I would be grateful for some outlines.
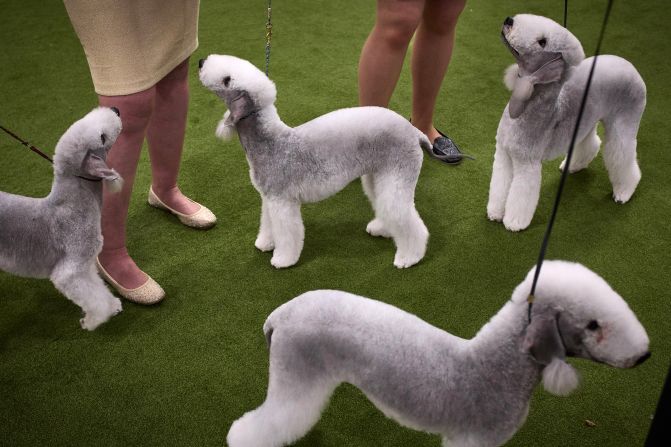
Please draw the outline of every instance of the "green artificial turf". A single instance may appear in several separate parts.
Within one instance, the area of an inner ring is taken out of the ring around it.
[[[541,200],[530,228],[517,235],[486,219],[485,214],[497,123],[509,96],[500,79],[513,59],[498,39],[504,17],[526,11],[562,20],[563,1],[470,1],[460,19],[456,49],[436,107],[436,125],[478,159],[453,168],[425,159],[416,195],[417,207],[431,233],[427,256],[418,266],[402,271],[393,268],[393,242],[368,236],[364,230],[373,213],[357,181],[329,200],[303,208],[307,239],[299,264],[281,272],[270,267],[270,256],[253,248],[261,201],[249,181],[247,164],[238,141],[221,143],[213,132],[225,109],[222,103],[199,84],[194,67],[198,59],[212,53],[234,54],[263,66],[266,2],[262,0],[203,1],[200,18],[200,47],[192,57],[190,110],[180,183],[184,191],[216,212],[220,223],[207,233],[191,230],[145,203],[151,175],[145,150],[140,163],[129,216],[129,250],[138,263],[164,287],[168,295],[163,303],[152,308],[124,303],[124,312],[93,333],[79,329],[80,310],[58,293],[49,281],[17,278],[0,271],[0,446],[69,445],[222,445],[231,422],[264,400],[267,378],[267,352],[261,328],[266,316],[276,307],[304,291],[321,288],[341,289],[389,302],[461,337],[470,338],[502,305],[535,262],[559,180],[558,160],[544,164]],[[670,37],[665,0],[615,3],[602,51],[627,57],[639,70],[648,86],[648,103],[637,140],[643,179],[630,204],[615,205],[600,155],[588,170],[569,177],[547,257],[579,261],[601,274],[628,302],[650,334],[653,357],[638,369],[620,370],[582,360],[572,361],[582,373],[582,386],[567,399],[536,390],[527,422],[508,444],[512,446],[636,446],[644,441],[671,357],[669,276],[670,154],[668,148],[671,69],[665,57]],[[2,0],[0,4],[0,121],[49,153],[65,129],[97,104],[84,55],[61,2]],[[279,113],[288,125],[297,125],[332,110],[357,104],[357,66],[360,50],[374,20],[374,1],[275,1],[271,77],[277,83]],[[353,386],[339,387],[318,425],[296,446],[440,446],[439,437],[406,429],[387,419]],[[31,196],[43,196],[50,190],[52,167],[0,133],[0,190]],[[588,55],[593,52],[606,1],[570,2],[569,27],[581,40]],[[411,94],[409,66],[405,67],[390,107],[409,117]]]

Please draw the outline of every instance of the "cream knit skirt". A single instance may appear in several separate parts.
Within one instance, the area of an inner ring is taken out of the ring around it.
[[[193,53],[198,46],[198,26],[199,0],[64,0],[65,7],[86,55],[96,93],[106,96],[126,95],[146,90],[155,84]]]

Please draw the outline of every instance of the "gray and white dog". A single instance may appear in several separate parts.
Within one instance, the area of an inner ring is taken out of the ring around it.
[[[503,21],[502,39],[518,62],[507,69],[504,80],[512,95],[499,123],[487,211],[490,220],[501,221],[511,231],[523,230],[530,224],[538,202],[541,182],[541,163],[566,153],[569,147],[593,58],[586,59],[580,42],[569,31],[550,19],[526,14],[521,14]],[[577,138],[569,172],[575,172],[587,167],[597,154],[601,142],[595,130],[599,121],[603,123],[605,134],[603,157],[613,189],[614,200],[619,203],[628,202],[635,190],[642,175],[636,159],[637,132],[646,101],[646,88],[643,80],[631,63],[617,56],[602,55],[598,58]]]
[[[560,261],[545,261],[536,292],[531,321],[527,318],[527,298],[531,288],[533,268],[498,314],[469,341],[453,335],[391,305],[339,291],[321,290],[306,293],[279,307],[267,319],[264,330],[270,351],[269,383],[266,400],[260,407],[247,413],[232,425],[227,437],[229,447],[280,447],[303,437],[318,420],[334,389],[343,381],[355,385],[387,416],[408,427],[442,435],[444,447],[478,447],[499,446],[512,437],[525,421],[533,390],[542,379],[545,389],[555,394],[566,395],[578,385],[578,374],[564,359],[568,356],[580,357],[622,368],[632,367],[649,358],[647,333],[626,303],[602,278],[582,265]]]
[[[262,200],[260,229],[255,244],[262,251],[274,250],[271,264],[278,268],[294,265],[298,260],[303,246],[304,232],[300,211],[301,203],[320,201],[338,192],[353,180],[361,177],[363,188],[375,210],[375,219],[368,224],[367,231],[372,235],[393,238],[397,248],[394,265],[399,268],[411,267],[424,257],[429,233],[414,206],[414,193],[421,166],[423,154],[421,147],[430,148],[431,144],[427,137],[399,115],[387,109],[378,107],[362,107],[338,110],[319,117],[293,129],[282,122],[275,107],[276,89],[272,81],[248,61],[226,55],[211,55],[200,61],[200,81],[225,101],[228,109],[217,130],[217,135],[225,139],[237,131],[250,167],[250,177]]]
[[[35,278],[50,278],[56,288],[83,310],[84,316],[80,322],[84,329],[92,330],[122,310],[121,301],[112,295],[98,275],[95,264],[95,260],[102,246],[101,228],[100,224],[103,181],[113,190],[120,190],[122,180],[118,174],[107,166],[105,162],[107,153],[121,131],[121,121],[116,110],[101,107],[95,109],[71,126],[60,139],[56,147],[54,159],[54,178],[51,192],[46,198],[31,198],[0,192],[0,269],[16,275]]]

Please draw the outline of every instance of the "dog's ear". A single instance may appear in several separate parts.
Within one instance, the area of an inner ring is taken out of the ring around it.
[[[228,118],[233,125],[237,124],[240,119],[248,115],[253,112],[254,108],[254,104],[252,100],[247,92],[243,91],[235,98],[230,102],[229,107],[230,115]]]
[[[534,315],[527,328],[524,339],[523,346],[524,351],[529,353],[537,362],[543,365],[548,365],[554,357],[564,358],[565,354],[557,323],[555,316],[548,313],[543,313]]]
[[[577,387],[579,380],[578,374],[572,366],[565,362],[566,351],[559,331],[558,320],[558,314],[551,314],[547,311],[532,316],[532,320],[527,328],[523,342],[523,350],[531,355],[539,364],[543,365],[543,386],[550,393],[562,396],[567,395]]]
[[[533,93],[533,89],[536,84],[546,84],[560,80],[565,68],[565,63],[562,57],[561,53],[554,53],[548,52],[535,55],[530,55],[523,60],[520,60],[520,66],[510,66],[505,74],[504,81],[506,85],[513,93],[509,105],[509,113],[512,118],[517,118],[523,112],[527,102]]]
[[[90,152],[85,157],[82,165],[82,169],[85,175],[97,179],[102,179],[105,183],[111,192],[116,192],[120,191],[123,185],[123,180],[119,174],[113,169],[109,168],[105,161],[100,157]]]

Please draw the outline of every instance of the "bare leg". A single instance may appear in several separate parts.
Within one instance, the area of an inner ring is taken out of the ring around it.
[[[422,11],[424,7],[424,0],[412,0],[408,1],[392,0],[378,0],[377,7],[376,23],[362,50],[359,65],[359,102],[361,106],[378,106],[387,107],[400,75],[409,43],[421,19]]]
[[[200,206],[187,198],[182,194],[177,185],[177,180],[184,140],[189,96],[188,87],[188,58],[156,84],[156,93],[153,113],[151,117],[147,131],[147,137],[152,168],[152,189],[162,202],[181,213],[189,215],[198,211]]]
[[[126,222],[130,198],[142,146],[154,105],[155,87],[147,90],[126,96],[99,96],[99,101],[102,106],[117,107],[120,111],[123,129],[107,157],[107,164],[118,171],[124,180],[123,189],[118,193],[103,192],[102,220],[101,221],[104,244],[98,259],[106,271],[123,287],[133,289],[143,285],[147,280],[147,275],[141,271],[130,257],[126,248]]]
[[[437,97],[451,58],[455,39],[457,20],[465,5],[465,0],[426,0],[421,22],[417,31],[413,45],[412,64],[413,95],[412,114],[413,124],[433,141],[440,135],[433,126],[433,116]]]

